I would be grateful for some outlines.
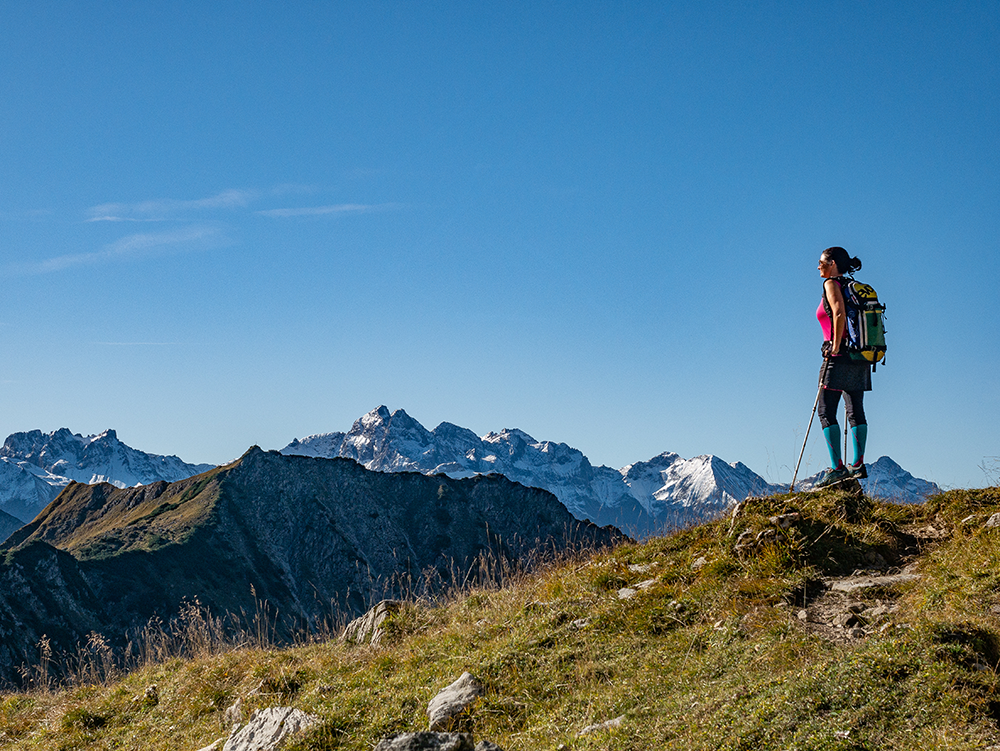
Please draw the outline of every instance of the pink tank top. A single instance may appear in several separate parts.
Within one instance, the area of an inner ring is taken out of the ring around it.
[[[832,322],[825,308],[824,302],[822,300],[816,312],[816,316],[821,326],[826,341],[832,341]]]

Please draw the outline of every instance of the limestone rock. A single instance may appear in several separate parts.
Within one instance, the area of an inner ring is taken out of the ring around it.
[[[276,751],[283,746],[288,738],[301,732],[320,721],[320,718],[290,707],[272,707],[255,711],[246,726],[232,734],[223,747],[221,751]]]
[[[357,644],[369,643],[373,646],[378,646],[381,642],[384,632],[381,626],[389,616],[399,611],[403,604],[400,600],[383,600],[369,610],[362,616],[353,620],[349,623],[341,637],[342,641]]]
[[[451,727],[456,716],[467,710],[484,691],[479,681],[468,672],[464,672],[460,678],[444,689],[430,701],[427,710],[429,721],[429,730],[434,731],[446,730]]]

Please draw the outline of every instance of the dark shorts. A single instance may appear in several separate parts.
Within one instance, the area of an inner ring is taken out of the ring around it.
[[[866,361],[860,362],[850,359],[850,356],[846,355],[825,360],[821,372],[820,383],[824,388],[848,392],[871,391],[871,365]]]

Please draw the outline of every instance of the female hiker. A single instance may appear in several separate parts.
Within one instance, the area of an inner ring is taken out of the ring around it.
[[[868,428],[863,407],[864,392],[871,390],[871,366],[864,358],[852,356],[846,345],[846,309],[841,276],[861,269],[862,263],[841,247],[829,247],[821,254],[818,269],[824,281],[822,301],[816,313],[824,334],[823,354],[824,360],[820,376],[821,392],[817,409],[831,459],[831,468],[815,487],[826,487],[850,479],[867,478],[864,456]],[[841,393],[844,397],[852,436],[853,462],[846,467],[841,452],[837,414]]]

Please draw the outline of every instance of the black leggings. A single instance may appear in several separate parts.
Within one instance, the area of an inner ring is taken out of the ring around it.
[[[864,391],[842,391],[824,388],[818,404],[818,414],[820,418],[822,429],[837,423],[837,412],[841,395],[843,392],[847,412],[848,422],[852,426],[867,424],[863,404]]]

